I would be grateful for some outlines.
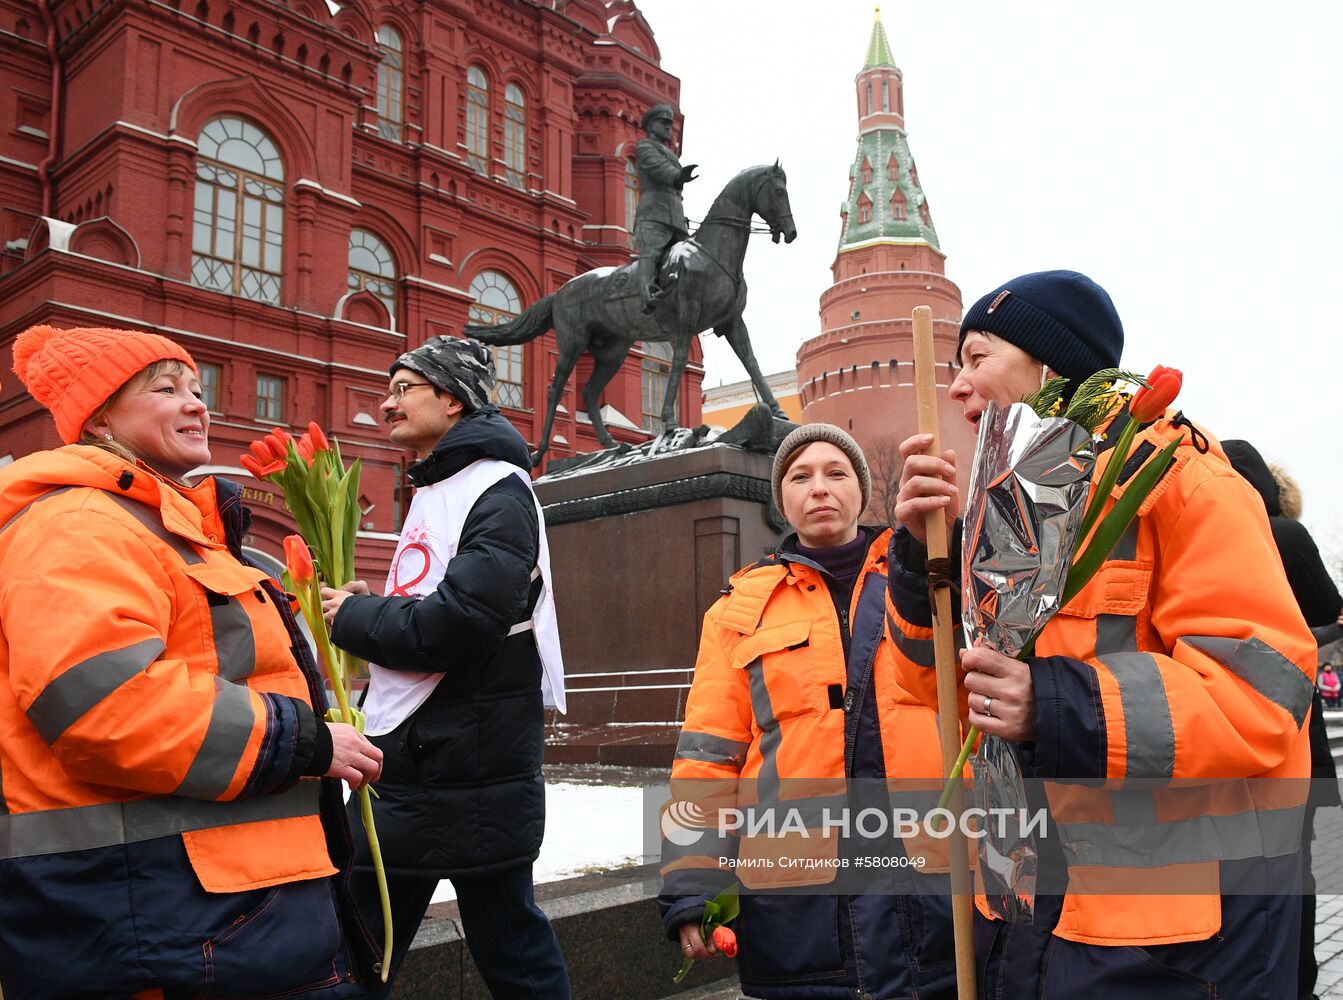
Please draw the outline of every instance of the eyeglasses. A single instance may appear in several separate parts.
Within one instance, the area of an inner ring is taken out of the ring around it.
[[[400,402],[406,393],[412,389],[420,387],[432,387],[432,383],[415,383],[404,381],[399,381],[392,384],[388,397]]]

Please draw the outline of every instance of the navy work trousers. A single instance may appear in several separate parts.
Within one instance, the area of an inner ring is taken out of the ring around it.
[[[526,864],[499,873],[451,879],[457,894],[466,944],[478,970],[495,1000],[567,1000],[571,996],[567,970],[553,926],[534,901],[532,865]],[[439,881],[437,877],[388,876],[393,922],[393,970],[400,969]],[[355,871],[352,881],[353,894],[378,943],[382,940],[381,906],[375,877],[371,872]],[[378,1000],[392,995],[393,983],[367,995]]]

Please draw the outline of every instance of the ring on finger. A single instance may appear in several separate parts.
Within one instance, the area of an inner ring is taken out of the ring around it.
[[[992,717],[991,706],[993,701],[992,697],[985,695],[983,698],[983,705],[982,714],[988,717]]]

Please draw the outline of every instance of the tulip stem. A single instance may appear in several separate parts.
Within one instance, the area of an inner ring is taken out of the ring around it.
[[[679,984],[689,972],[695,961],[693,958],[686,958],[673,979],[674,984]]]
[[[312,631],[318,642],[337,704],[340,719],[362,732],[364,727],[362,713],[351,707],[345,687],[346,672],[342,663],[349,654],[335,650],[321,612],[317,579],[313,577],[300,588],[300,603]],[[393,942],[393,929],[388,885],[374,820],[370,795],[371,788],[366,785],[355,792],[359,799],[360,814],[368,842],[378,884],[384,931],[384,948],[380,974],[382,982],[387,982],[390,971]]]
[[[383,983],[387,982],[390,971],[393,939],[393,926],[389,891],[386,874],[374,821],[369,787],[365,786],[356,793],[359,797],[361,818],[365,829],[373,861],[380,899],[384,931],[384,949],[380,976]]]
[[[942,793],[936,808],[943,811],[947,808],[955,788],[956,782],[960,780],[965,764],[974,745],[980,734],[980,730],[976,726],[971,726],[961,747],[959,754],[947,779]]]

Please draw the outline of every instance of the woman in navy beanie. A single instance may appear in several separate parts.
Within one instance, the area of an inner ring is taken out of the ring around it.
[[[1007,924],[982,912],[976,923],[976,951],[982,997],[1235,997],[1239,1000],[1295,1000],[1300,917],[1299,843],[1305,781],[1310,772],[1309,740],[1302,732],[1313,692],[1314,646],[1286,582],[1260,498],[1232,469],[1219,443],[1172,410],[1139,430],[1133,452],[1149,455],[1177,438],[1182,444],[1132,526],[1090,583],[1041,631],[1032,656],[1016,661],[984,646],[963,651],[961,659],[970,725],[1012,742],[1035,805],[1049,805],[1033,924]],[[1056,373],[1076,383],[1121,361],[1124,329],[1110,296],[1090,278],[1073,271],[1043,271],[1014,278],[980,298],[964,315],[958,348],[962,366],[948,390],[976,426],[988,405],[1018,402]],[[956,467],[970,456],[924,456],[931,437],[916,434],[901,444],[902,470],[888,576],[899,672],[928,670],[920,658],[932,624],[926,579],[925,514],[941,511],[958,540]],[[1111,458],[1102,436],[1096,478]]]

